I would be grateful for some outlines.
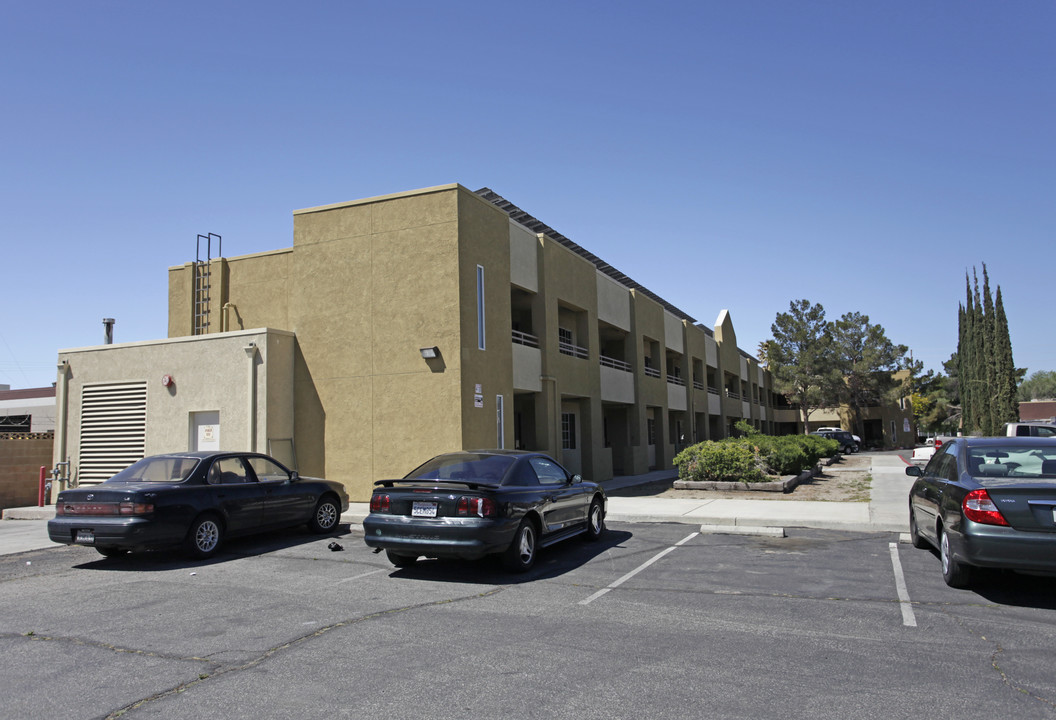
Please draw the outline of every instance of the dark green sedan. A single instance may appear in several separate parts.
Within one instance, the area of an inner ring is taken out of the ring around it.
[[[944,581],[952,587],[969,587],[978,568],[999,568],[1039,574],[1056,574],[1056,438],[997,437],[993,438],[955,438],[943,445],[923,469],[915,466],[906,467],[906,474],[917,478],[909,494],[909,519],[911,540],[916,548],[933,546],[939,550]]]

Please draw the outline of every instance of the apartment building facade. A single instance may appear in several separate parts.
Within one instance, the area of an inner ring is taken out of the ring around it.
[[[69,458],[77,481],[96,481],[124,458],[114,455],[86,470],[83,456],[94,440],[84,429],[87,412],[129,392],[135,405],[130,422],[137,434],[132,454],[215,446],[268,451],[302,472],[344,482],[354,500],[367,499],[374,480],[402,476],[434,454],[464,448],[521,448],[548,451],[573,470],[596,480],[670,467],[678,450],[697,441],[727,437],[734,423],[744,419],[763,432],[796,428],[796,412],[775,407],[769,373],[738,346],[730,312],[722,310],[709,328],[488,189],[474,192],[456,184],[295,211],[293,247],[232,258],[214,258],[169,268],[168,339],[60,351],[57,460]],[[107,432],[105,416],[96,436]]]

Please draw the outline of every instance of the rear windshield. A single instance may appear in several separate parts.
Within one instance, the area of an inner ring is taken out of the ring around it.
[[[181,482],[189,476],[199,462],[199,458],[172,456],[155,456],[142,459],[110,478],[107,482],[153,482],[164,483]]]
[[[977,477],[1013,477],[1022,478],[1045,477],[1056,477],[1056,445],[1052,448],[1026,447],[1010,445],[1005,446],[970,447],[967,451],[969,473]]]
[[[457,454],[436,457],[422,465],[407,475],[405,479],[453,480],[461,481],[473,481],[490,484],[500,484],[516,458],[508,456],[494,455]]]

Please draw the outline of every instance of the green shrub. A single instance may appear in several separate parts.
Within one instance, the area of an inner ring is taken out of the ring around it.
[[[767,480],[764,473],[756,465],[755,454],[750,446],[742,442],[732,441],[706,441],[685,449],[674,458],[679,468],[679,476],[681,480],[732,482],[758,482]]]

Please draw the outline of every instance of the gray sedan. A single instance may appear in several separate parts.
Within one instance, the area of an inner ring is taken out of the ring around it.
[[[939,550],[944,580],[951,587],[968,587],[977,568],[1001,568],[1034,573],[1056,574],[1056,438],[956,438],[942,446],[923,469],[915,466],[906,467],[906,474],[917,478],[910,491],[909,504],[910,533],[914,547],[922,548],[931,545]]]

